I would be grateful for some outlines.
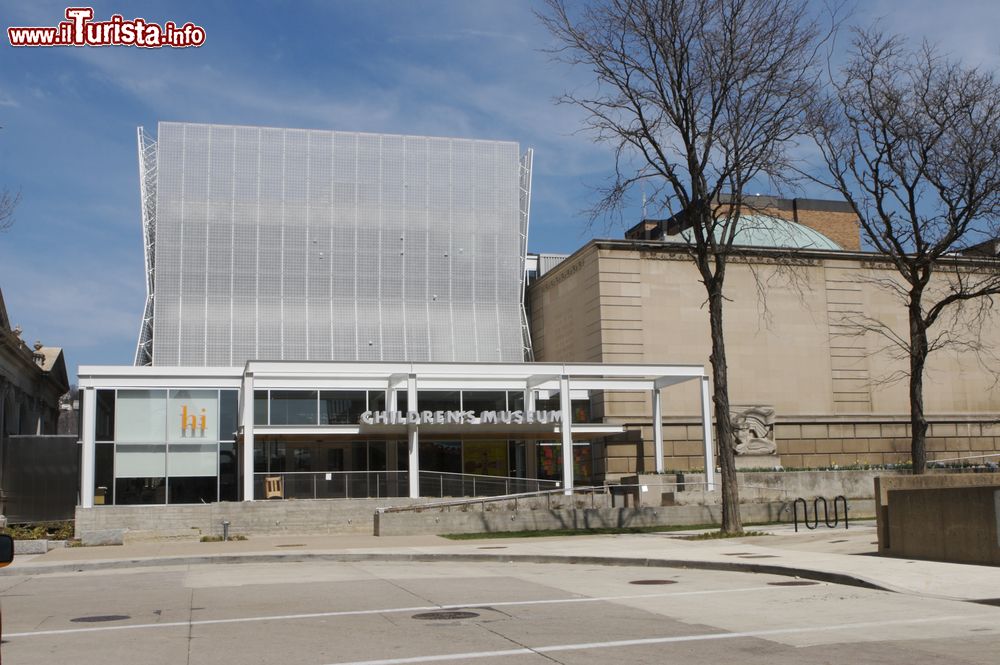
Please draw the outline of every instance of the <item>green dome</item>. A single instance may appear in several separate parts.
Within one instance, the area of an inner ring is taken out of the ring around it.
[[[733,246],[769,248],[810,249],[838,251],[844,249],[828,237],[816,230],[798,223],[767,215],[754,214],[740,216],[736,223],[737,227]],[[692,229],[687,229],[679,234],[684,243],[691,244],[695,241]],[[721,232],[721,228],[716,231],[717,238]]]

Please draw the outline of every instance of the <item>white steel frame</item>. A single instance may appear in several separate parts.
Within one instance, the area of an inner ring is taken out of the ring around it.
[[[157,144],[155,139],[144,132],[140,125],[137,130],[138,163],[139,169],[140,203],[144,252],[144,261],[146,284],[146,297],[143,316],[140,326],[136,351],[133,364],[137,366],[151,365],[153,354],[153,334],[155,275],[156,211],[157,171]]]

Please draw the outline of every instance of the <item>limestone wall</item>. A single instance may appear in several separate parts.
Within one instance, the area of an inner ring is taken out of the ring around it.
[[[893,278],[892,271],[856,254],[805,255],[792,270],[757,258],[753,264],[734,260],[727,269],[725,321],[731,404],[773,406],[777,417],[776,438],[783,465],[795,467],[896,463],[910,460],[907,382],[900,377],[906,361],[887,347],[885,338],[871,333],[861,334],[856,324],[862,315],[884,322],[899,334],[906,334],[905,310],[875,283]],[[533,338],[536,360],[697,364],[709,367],[710,344],[704,290],[690,257],[659,243],[591,242],[530,287]],[[931,355],[925,377],[925,408],[932,424],[928,444],[931,460],[1000,451],[1000,392],[994,372],[973,353],[944,350]],[[651,403],[644,392],[593,394],[595,416],[626,426],[630,433],[596,446],[595,465],[609,477],[653,470]],[[665,389],[663,399],[666,468],[683,470],[703,467],[697,381]],[[995,315],[982,326],[982,339],[1000,346],[1000,315]],[[970,320],[942,321],[940,329],[961,332],[978,329]]]

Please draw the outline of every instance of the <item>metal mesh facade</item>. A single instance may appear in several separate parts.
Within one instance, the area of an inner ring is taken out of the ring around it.
[[[171,123],[159,123],[157,144],[152,359],[155,366],[235,366],[250,360],[521,361],[525,355],[522,328],[523,236],[528,212],[521,209],[523,168],[517,143],[339,132]]]

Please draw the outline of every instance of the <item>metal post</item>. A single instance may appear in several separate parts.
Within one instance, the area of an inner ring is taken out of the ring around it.
[[[417,425],[408,425],[409,494],[410,498],[419,498],[420,494],[419,475],[419,434]],[[418,411],[416,374],[409,374],[407,381],[407,407],[409,411]]]
[[[716,489],[715,480],[715,469],[712,432],[712,420],[710,406],[709,379],[706,375],[701,378],[701,410],[703,433],[703,442],[706,484],[706,490],[709,491]]]
[[[657,474],[664,474],[662,416],[661,389],[655,388],[652,393],[652,417],[654,442],[655,470]]]
[[[563,462],[563,474],[564,494],[568,496],[573,494],[574,480],[572,426],[572,410],[569,379],[568,375],[561,375],[560,380],[560,399],[561,421],[560,425],[561,431]]]
[[[243,501],[254,501],[254,376],[250,373],[246,373],[243,378],[241,401],[242,409],[241,420],[243,431],[242,459],[243,463]]]
[[[84,388],[83,393],[81,433],[82,437],[80,490],[80,505],[84,508],[93,508],[94,494],[95,461],[96,451],[96,392],[94,388]]]

